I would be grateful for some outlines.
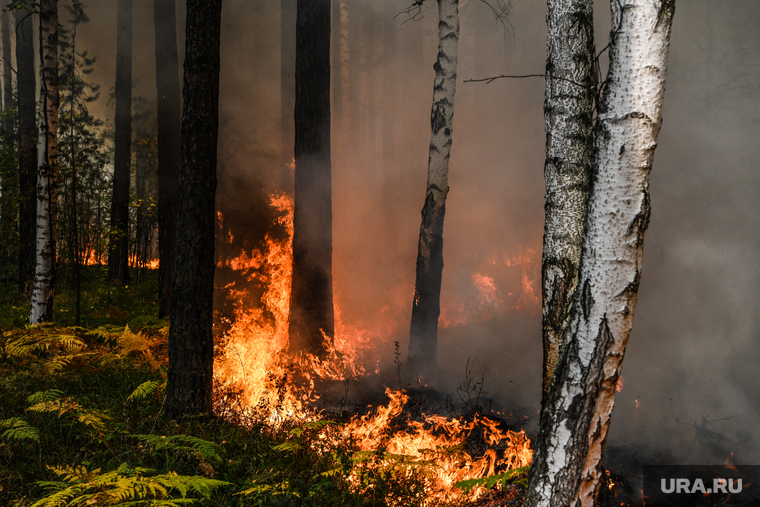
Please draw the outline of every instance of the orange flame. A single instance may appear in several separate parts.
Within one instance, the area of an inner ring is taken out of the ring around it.
[[[381,328],[371,331],[360,329],[345,322],[339,307],[335,308],[336,332],[328,358],[321,361],[312,356],[302,357],[295,365],[288,355],[288,324],[292,269],[293,201],[285,194],[271,197],[270,204],[284,214],[277,221],[289,232],[284,240],[266,235],[263,248],[217,263],[237,271],[250,280],[257,280],[267,284],[260,308],[248,308],[243,304],[245,291],[230,291],[237,299],[232,327],[218,342],[214,368],[216,380],[236,393],[240,401],[271,425],[277,426],[287,421],[314,421],[320,417],[308,404],[317,396],[312,389],[315,377],[343,380],[366,374],[363,366],[377,361],[372,346],[386,330]],[[459,418],[449,419],[437,415],[423,416],[421,421],[409,421],[406,430],[394,431],[392,421],[401,414],[409,398],[404,392],[387,389],[388,405],[379,407],[371,414],[355,417],[342,428],[323,427],[319,439],[341,439],[352,442],[357,453],[384,449],[386,453],[378,462],[361,466],[395,466],[393,460],[402,455],[418,465],[429,467],[423,476],[430,501],[476,497],[483,492],[477,489],[467,495],[452,486],[462,480],[477,478],[530,464],[532,453],[526,433],[499,429],[497,422],[479,415],[469,422]],[[473,279],[485,303],[496,307],[502,304],[493,278],[477,275]],[[476,427],[491,447],[481,457],[473,457],[464,451],[464,442]],[[296,368],[309,384],[299,389],[290,379]],[[233,400],[221,389],[216,400],[221,406]],[[348,479],[357,488],[362,487],[357,474]],[[403,466],[395,473],[405,473]]]

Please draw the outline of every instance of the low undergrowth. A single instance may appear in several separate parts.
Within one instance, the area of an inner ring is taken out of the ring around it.
[[[60,327],[49,325],[5,327],[0,338],[0,506],[37,507],[103,505],[166,506],[195,505],[232,506],[403,506],[429,504],[423,484],[434,463],[389,454],[380,445],[377,450],[357,452],[349,440],[323,440],[325,427],[340,427],[340,419],[270,425],[229,407],[223,417],[195,417],[173,422],[161,413],[166,376],[168,327],[152,318],[129,319],[129,288],[94,289],[89,297],[111,297],[110,305],[122,305],[121,316],[107,324],[108,318],[89,316],[91,327]],[[507,476],[489,481],[464,484],[465,488],[507,484]],[[115,313],[104,306],[100,313]]]

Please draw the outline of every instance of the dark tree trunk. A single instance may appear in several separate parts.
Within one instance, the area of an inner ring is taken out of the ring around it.
[[[158,172],[159,200],[158,204],[159,238],[159,317],[169,316],[171,301],[171,292],[174,272],[177,225],[177,208],[180,154],[180,134],[181,114],[176,25],[175,0],[154,0],[155,43],[158,108]]]
[[[36,204],[37,170],[37,144],[35,119],[36,115],[35,92],[36,83],[34,65],[34,49],[32,15],[26,10],[15,10],[17,74],[19,129],[19,181],[20,189],[19,222],[19,292],[24,293],[29,292],[34,276]]]
[[[437,366],[437,327],[440,310],[440,296],[443,266],[443,228],[446,198],[448,193],[448,169],[453,129],[454,97],[456,86],[457,55],[459,32],[458,0],[438,0],[439,20],[438,26],[439,42],[438,57],[434,67],[436,73],[431,114],[431,141],[429,147],[428,173],[426,193],[419,236],[416,269],[416,279],[410,330],[409,360],[421,367],[423,372],[433,369]]]
[[[545,221],[542,264],[543,350],[543,397],[547,395],[569,318],[572,301],[578,282],[584,225],[586,221],[591,181],[593,148],[593,115],[595,76],[594,67],[593,0],[547,0],[547,48],[546,81],[544,109],[546,137],[546,154],[544,170],[546,185]]]
[[[293,185],[293,177],[291,169],[294,156],[294,138],[295,134],[294,117],[296,86],[295,70],[296,66],[296,22],[297,0],[281,0],[281,133],[281,145],[280,184],[283,191],[291,192]]]
[[[328,345],[323,336],[331,340],[334,334],[334,316],[332,286],[332,217],[331,184],[330,107],[330,0],[298,0],[296,39],[295,168],[293,259],[293,270],[290,315],[290,345],[293,352],[301,351],[323,356]]]
[[[2,13],[2,34],[3,56],[3,108],[7,111],[12,102],[12,81],[10,33],[10,12]]]
[[[7,161],[0,177],[1,196],[0,201],[0,236],[2,240],[2,251],[0,255],[0,265],[9,267],[16,262],[12,257],[15,223],[15,215],[16,199],[18,184],[14,166],[12,161]],[[3,143],[11,144],[15,142],[13,138],[14,118],[9,111],[12,104],[12,81],[10,35],[10,22],[11,13],[0,13],[2,20],[3,85],[3,109],[6,114],[3,129]]]
[[[186,47],[184,74],[178,221],[175,272],[172,293],[169,345],[169,367],[165,406],[167,416],[174,418],[184,415],[210,413],[212,406],[213,362],[213,346],[212,323],[214,278],[215,201],[216,181],[220,56],[219,51],[222,0],[187,0]]]
[[[132,45],[132,24],[133,0],[117,0],[117,50],[115,96],[116,107],[115,122],[113,192],[111,214],[111,230],[109,256],[109,281],[129,282],[128,262],[129,258],[129,203],[131,148]]]

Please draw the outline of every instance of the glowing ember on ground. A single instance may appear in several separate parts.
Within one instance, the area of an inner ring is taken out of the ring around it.
[[[291,284],[293,202],[286,194],[271,197],[270,204],[283,214],[277,221],[288,233],[283,240],[266,235],[263,249],[244,253],[234,258],[219,261],[218,265],[230,268],[249,280],[263,283],[266,288],[259,306],[251,308],[244,303],[247,291],[228,286],[229,293],[236,299],[232,326],[218,341],[214,369],[218,387],[216,404],[223,406],[236,400],[269,425],[315,421],[323,417],[309,404],[319,396],[314,391],[314,379],[349,380],[366,374],[363,366],[378,361],[367,353],[381,331],[370,332],[347,325],[336,307],[336,336],[329,357],[322,361],[310,356],[294,359],[288,353],[288,321]],[[355,450],[353,475],[348,478],[349,483],[360,489],[360,469],[368,467],[392,468],[396,474],[412,474],[423,483],[430,501],[474,498],[483,492],[477,488],[466,494],[452,486],[459,481],[487,476],[528,465],[531,459],[530,443],[524,433],[500,429],[497,422],[477,415],[468,419],[425,415],[415,420],[407,419],[398,430],[405,405],[409,398],[404,392],[386,389],[389,403],[364,416],[354,418],[343,426],[329,425],[321,428],[319,438],[329,441],[351,442]],[[484,299],[489,305],[498,306],[500,299],[492,278],[477,274],[473,279]],[[465,451],[467,440],[475,432],[488,448],[475,458]],[[297,374],[301,382],[291,381]],[[218,219],[221,226],[223,219],[220,213]]]

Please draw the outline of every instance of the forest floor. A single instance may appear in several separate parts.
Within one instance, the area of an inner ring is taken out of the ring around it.
[[[521,505],[524,486],[504,483],[504,491],[492,490],[476,502],[432,502],[425,487],[436,463],[390,455],[380,446],[373,452],[358,452],[351,441],[341,438],[322,440],[324,426],[342,427],[351,414],[321,414],[322,420],[288,421],[274,425],[250,415],[216,406],[217,416],[169,420],[163,415],[162,405],[167,366],[168,322],[157,318],[157,272],[132,273],[133,282],[127,285],[107,285],[103,267],[87,267],[83,271],[80,326],[75,326],[75,297],[64,274],[58,281],[55,325],[27,326],[29,301],[10,284],[0,286],[0,506],[139,505],[289,506],[460,505]],[[510,481],[524,483],[525,473]]]

